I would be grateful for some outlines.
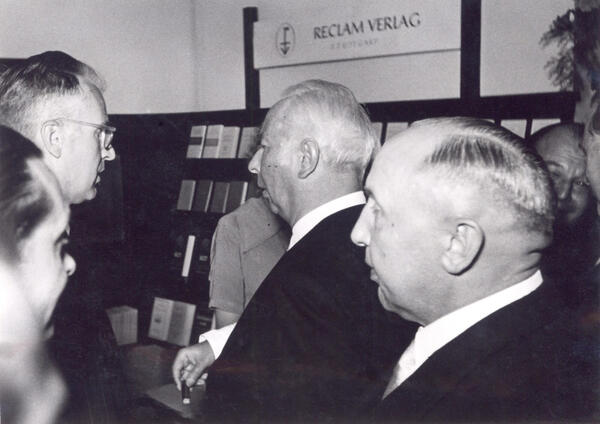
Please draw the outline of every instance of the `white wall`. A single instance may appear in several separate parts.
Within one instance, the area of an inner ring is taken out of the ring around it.
[[[61,49],[94,66],[108,81],[107,102],[110,113],[152,113],[245,108],[244,93],[242,10],[244,6],[258,6],[259,19],[275,19],[290,15],[311,13],[323,6],[344,10],[362,4],[362,0],[35,0],[0,0],[0,57],[24,57],[50,49]],[[483,0],[481,90],[483,95],[554,91],[543,68],[554,49],[542,50],[537,42],[554,18],[572,6],[572,0]],[[372,59],[306,66],[260,72],[262,106],[269,106],[285,86],[303,79],[316,77],[337,80],[351,87],[361,101],[383,101],[422,98],[453,97],[458,95],[457,74],[460,54],[451,52],[434,59],[428,54],[416,56],[408,61],[401,57]]]
[[[482,0],[482,40],[481,89],[482,95],[495,95],[555,91],[543,66],[556,50],[552,48],[542,49],[539,40],[554,18],[573,6],[572,0]],[[261,71],[260,80],[262,106],[269,106],[285,86],[301,80],[316,77],[335,80],[345,84],[354,90],[361,101],[381,101],[458,96],[455,74],[461,57],[451,52],[432,59],[429,55],[413,56],[409,62],[400,57],[362,60]],[[198,27],[202,28],[203,45],[202,60],[210,65],[199,67],[201,84],[198,88],[198,102],[202,110],[211,110],[244,108],[242,41],[242,10],[244,6],[258,6],[259,19],[276,19],[295,14],[314,14],[324,5],[346,11],[365,0],[256,0],[252,2],[235,0],[196,0],[202,15],[198,16]]]
[[[481,96],[557,91],[556,87],[552,86],[544,67],[547,62],[557,51],[556,46],[549,46],[544,49],[540,46],[539,41],[555,18],[573,7],[573,0],[482,0],[481,76]]]
[[[243,57],[243,8],[247,6],[254,6],[255,2],[248,3],[243,1],[229,0],[196,0],[196,25],[198,42],[197,47],[198,64],[197,69],[199,83],[195,90],[197,98],[198,109],[203,111],[233,109],[245,109],[244,55]]]
[[[459,97],[460,52],[447,52],[440,54],[433,53],[317,64],[265,70],[260,72],[261,107],[270,107],[285,87],[309,78],[322,78],[343,83],[352,89],[359,100],[364,102]],[[252,2],[244,2],[233,0],[198,0],[197,6],[204,12],[198,17],[197,27],[202,29],[202,36],[207,40],[203,46],[202,59],[211,64],[200,68],[202,85],[198,89],[199,105],[204,110],[215,110],[245,107],[244,92],[242,45],[243,41],[242,22],[244,6],[257,6],[260,20],[275,20],[299,14],[318,14],[323,7],[340,10],[345,15],[353,8],[363,4],[363,0],[303,0],[256,0]]]
[[[26,57],[47,50],[62,50],[93,66],[108,81],[108,89],[105,96],[109,113],[149,113],[194,111],[198,109],[195,90],[198,85],[195,56],[195,0],[163,1],[159,0],[0,0],[0,57]]]

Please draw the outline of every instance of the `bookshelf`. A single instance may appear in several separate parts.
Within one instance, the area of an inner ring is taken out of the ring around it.
[[[119,294],[113,293],[114,303],[105,306],[128,304],[138,307],[140,320],[139,334],[142,338],[147,333],[154,296],[197,304],[199,313],[206,313],[209,289],[207,278],[207,259],[204,269],[193,269],[187,278],[181,276],[182,267],[188,235],[195,235],[197,247],[201,247],[208,260],[210,239],[218,221],[224,213],[176,210],[181,181],[185,179],[199,180],[206,179],[217,181],[250,181],[251,175],[247,169],[247,159],[207,159],[185,158],[193,125],[211,125],[215,124],[244,127],[260,125],[266,111],[229,110],[220,112],[201,112],[170,114],[110,115],[110,120],[119,128],[113,144],[121,156],[123,188],[124,243],[115,255],[119,258],[120,278]]]

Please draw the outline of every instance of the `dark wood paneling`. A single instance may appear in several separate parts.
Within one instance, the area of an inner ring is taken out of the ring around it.
[[[247,7],[243,9],[244,59],[245,83],[245,94],[246,108],[250,111],[259,110],[260,105],[259,73],[254,67],[253,29],[253,25],[258,19],[258,9],[255,7]]]
[[[564,120],[572,119],[575,103],[575,95],[571,92],[559,92],[557,93],[548,93],[486,97],[464,101],[460,99],[443,99],[416,101],[370,103],[365,105],[373,121],[390,122],[405,121],[409,122],[430,117],[447,116],[470,116],[497,119],[530,119],[553,118],[559,117]]]
[[[481,25],[481,0],[462,0],[461,9],[461,67],[460,96],[464,101],[468,101],[478,99],[480,95],[480,67]]]

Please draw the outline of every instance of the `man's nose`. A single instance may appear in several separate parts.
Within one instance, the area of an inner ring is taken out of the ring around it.
[[[259,149],[252,157],[248,165],[248,170],[252,173],[257,175],[260,171],[260,165],[262,154],[262,149]]]
[[[360,215],[352,230],[351,235],[351,239],[353,243],[359,246],[368,246],[370,239],[368,221],[366,206],[363,209]]]
[[[115,159],[116,157],[116,152],[114,148],[114,147],[111,146],[110,149],[106,150],[104,150],[103,159],[103,160],[107,161],[111,161]]]
[[[73,275],[76,269],[76,262],[74,258],[71,255],[67,253],[64,258],[64,264],[67,275],[69,276]]]
[[[560,200],[564,200],[568,198],[570,194],[571,189],[571,185],[569,182],[562,180],[554,180],[554,185],[557,197]]]

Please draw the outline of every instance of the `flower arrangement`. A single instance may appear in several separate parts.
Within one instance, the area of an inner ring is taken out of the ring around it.
[[[574,7],[562,15],[555,18],[549,29],[542,37],[540,41],[543,47],[554,43],[558,44],[559,50],[558,55],[552,58],[547,62],[546,67],[553,84],[564,90],[572,89],[580,93],[585,83],[580,78],[587,77],[590,81],[592,90],[597,91],[600,86],[600,0],[575,0]]]

